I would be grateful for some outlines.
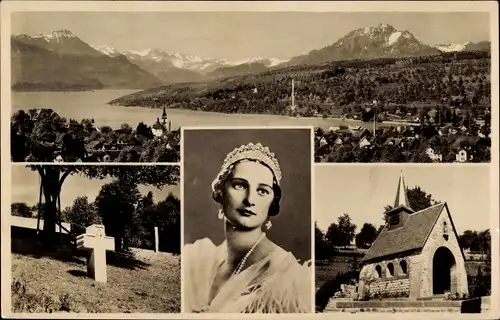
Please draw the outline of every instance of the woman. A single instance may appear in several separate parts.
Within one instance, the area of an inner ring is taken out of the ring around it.
[[[186,245],[183,254],[184,308],[186,312],[253,313],[300,313],[311,312],[311,272],[309,262],[301,265],[291,253],[286,251],[274,243],[266,236],[266,232],[272,225],[270,218],[279,213],[281,196],[280,181],[282,176],[280,166],[273,153],[266,146],[251,143],[235,149],[225,158],[220,172],[212,184],[212,198],[221,205],[218,216],[224,222],[225,241],[217,247],[207,238],[198,240],[193,244]]]

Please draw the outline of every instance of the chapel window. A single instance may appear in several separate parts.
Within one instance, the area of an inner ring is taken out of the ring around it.
[[[382,270],[380,265],[378,265],[375,267],[377,278],[381,278],[382,274]]]
[[[448,227],[446,222],[443,222],[443,236],[445,240],[448,240]]]
[[[391,277],[395,276],[394,275],[394,267],[393,263],[388,263],[387,268],[387,275]]]
[[[402,274],[407,274],[407,262],[404,260],[403,259],[400,263],[401,270]]]

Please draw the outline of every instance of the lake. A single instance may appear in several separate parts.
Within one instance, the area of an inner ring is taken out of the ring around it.
[[[34,108],[51,108],[61,116],[79,121],[85,118],[93,118],[97,127],[108,125],[114,129],[119,128],[121,124],[126,123],[135,128],[141,121],[150,126],[154,124],[157,118],[162,116],[162,109],[113,106],[106,104],[111,100],[138,91],[136,90],[99,90],[95,91],[75,92],[12,92],[12,113],[22,109],[26,110]],[[239,126],[266,125],[289,126],[295,125],[320,127],[324,129],[341,124],[362,125],[362,122],[354,120],[327,119],[317,118],[301,118],[273,115],[233,114],[227,114],[177,109],[167,109],[167,114],[172,124],[172,129],[176,129],[182,126]],[[392,124],[382,124],[386,126]]]

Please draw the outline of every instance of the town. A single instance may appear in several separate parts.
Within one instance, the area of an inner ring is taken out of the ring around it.
[[[402,122],[398,125],[397,119],[402,113],[401,109],[396,109],[394,115],[388,112],[381,113],[383,118],[388,118],[393,121],[389,127],[386,123],[383,127],[375,121],[369,124],[332,126],[326,131],[318,127],[315,132],[315,162],[456,162],[460,163],[471,162],[489,162],[491,158],[491,115],[489,110],[484,108],[484,114],[472,115],[467,109],[464,113],[460,108],[444,108],[433,108],[421,113],[421,118],[417,116],[411,120],[418,122]],[[407,113],[407,117],[411,117],[411,113]]]
[[[141,121],[134,130],[128,123],[123,123],[120,128],[114,129],[108,126],[95,126],[94,119],[83,119],[79,122],[72,119],[61,118],[57,113],[50,109],[31,109],[27,112],[20,110],[13,115],[11,121],[11,157],[14,162],[34,162],[38,161],[47,162],[178,162],[180,158],[180,129],[173,130],[164,107],[161,119],[158,117],[151,127]]]

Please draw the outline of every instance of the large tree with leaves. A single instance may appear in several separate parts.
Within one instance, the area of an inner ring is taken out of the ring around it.
[[[317,223],[315,223],[315,256],[316,260],[324,260],[330,258],[334,252],[334,248],[330,246],[323,231],[317,226]]]
[[[179,183],[179,176],[180,174],[178,166],[152,166],[148,165],[140,166],[112,165],[104,165],[100,166],[88,165],[31,165],[30,168],[37,171],[40,175],[41,179],[41,188],[43,199],[44,224],[43,235],[41,239],[45,247],[51,248],[55,243],[55,230],[57,219],[57,210],[59,198],[64,181],[69,175],[78,174],[93,179],[103,179],[107,177],[113,177],[124,184],[132,186],[136,186],[140,184],[154,186],[158,188],[162,188],[166,186]]]
[[[360,231],[355,237],[356,247],[361,248],[369,248],[371,245],[375,240],[377,238],[378,232],[374,225],[373,225],[369,223],[364,223],[364,224]]]
[[[329,227],[326,234],[326,239],[330,246],[346,246],[350,244],[354,238],[355,234],[356,226],[351,220],[348,214],[344,213],[343,215],[338,217],[337,223],[332,223]]]
[[[127,248],[131,245],[127,240],[133,237],[130,236],[137,231],[132,228],[142,225],[136,214],[136,207],[140,198],[140,194],[136,184],[123,181],[124,180],[115,180],[114,182],[104,185],[96,198],[95,203],[103,224],[106,228],[106,233],[114,238],[115,244],[115,250],[119,251]]]
[[[33,207],[28,206],[26,203],[22,202],[16,202],[11,204],[11,215],[15,216],[26,217],[32,217],[33,213]]]
[[[94,203],[90,203],[87,196],[79,196],[74,200],[72,205],[64,209],[61,214],[62,220],[71,224],[71,234],[75,236],[79,235],[85,232],[86,227],[91,225],[95,223],[100,223],[100,218],[98,214],[97,209]]]

